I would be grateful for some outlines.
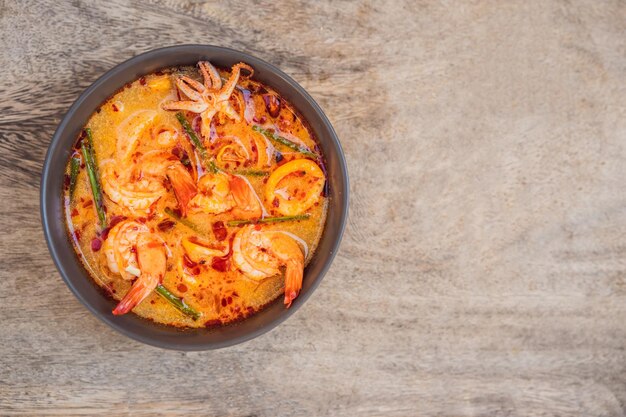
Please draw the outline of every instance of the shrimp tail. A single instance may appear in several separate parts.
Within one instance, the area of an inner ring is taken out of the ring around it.
[[[286,268],[285,275],[285,284],[284,303],[287,309],[289,308],[294,299],[298,297],[300,290],[302,286],[303,276],[303,266],[300,262],[296,261],[289,261]]]
[[[112,312],[115,315],[122,315],[127,313],[130,311],[142,301],[156,288],[159,283],[159,279],[157,276],[149,275],[144,275],[137,279],[131,288],[121,301],[118,304]]]
[[[230,179],[229,182],[231,194],[236,204],[233,213],[236,217],[243,218],[260,218],[263,214],[262,207],[256,195],[249,184],[242,178],[233,175]]]
[[[189,202],[197,193],[197,187],[190,173],[181,165],[176,165],[168,170],[167,176],[174,190],[175,196],[178,201],[180,210],[183,217],[187,215],[187,207]]]

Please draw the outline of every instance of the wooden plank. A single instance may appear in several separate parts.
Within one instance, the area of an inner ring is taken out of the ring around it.
[[[46,2],[0,2],[1,67],[0,90],[0,250],[3,265],[0,275],[0,415],[116,415],[313,416],[623,416],[626,409],[626,169],[626,5],[618,1],[439,2],[433,1],[244,3],[183,1],[127,2]],[[117,334],[89,314],[63,284],[50,259],[41,232],[38,201],[40,173],[46,147],[63,114],[82,90],[116,63],[148,49],[180,43],[212,43],[244,50],[278,65],[305,86],[326,111],[341,138],[350,168],[352,199],[348,229],[340,252],[324,283],[300,311],[274,331],[242,345],[214,352],[180,353],[147,347]]]

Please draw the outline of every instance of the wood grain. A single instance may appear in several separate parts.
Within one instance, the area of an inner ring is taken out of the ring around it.
[[[624,416],[626,410],[626,4],[620,0],[532,1],[251,2],[76,2],[37,1],[0,1],[0,252],[3,260],[0,275],[0,415],[111,415],[314,416]],[[328,114],[342,141],[350,169],[352,198],[349,224],[342,248],[325,281],[306,305],[278,329],[242,345],[214,352],[182,353],[147,347],[117,334],[89,314],[63,284],[47,252],[40,225],[38,199],[40,172],[47,145],[59,120],[79,93],[111,66],[148,49],[180,43],[210,43],[241,49],[278,65],[306,87]]]

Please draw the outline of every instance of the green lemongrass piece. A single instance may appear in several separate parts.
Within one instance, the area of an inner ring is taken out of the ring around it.
[[[258,125],[253,125],[252,129],[262,134],[271,140],[279,143],[307,156],[314,158],[318,158],[318,155],[310,150],[295,143],[285,138],[280,136],[269,130],[265,129]]]
[[[81,158],[76,154],[70,159],[70,175],[69,192],[70,200],[72,199],[76,187],[78,174],[79,174],[81,163]]]
[[[233,220],[226,223],[229,227],[245,225],[251,224],[266,223],[271,223],[291,221],[302,220],[308,219],[310,217],[310,213],[297,215],[277,217],[268,217],[259,219],[243,220]]]
[[[83,139],[81,146],[81,153],[85,162],[94,201],[100,224],[103,229],[106,228],[106,214],[104,210],[104,206],[102,190],[99,180],[98,172],[93,149],[93,143],[91,129],[87,128],[86,130],[87,137]]]
[[[265,176],[269,175],[269,171],[258,170],[254,170],[250,169],[252,170],[238,170],[240,171],[235,170],[230,173],[234,174],[248,176]]]
[[[194,223],[176,214],[173,210],[169,208],[165,208],[164,211],[166,214],[174,219],[178,222],[184,225],[192,230],[197,233],[204,235],[205,233],[201,231],[199,227]]]
[[[214,162],[210,157],[203,143],[198,136],[182,113],[180,111],[175,115],[192,143],[197,150],[205,164],[208,169],[213,173],[217,173],[218,169]]]
[[[190,317],[194,320],[196,320],[200,317],[200,313],[198,312],[187,304],[186,304],[184,300],[178,297],[172,293],[166,288],[163,285],[159,284],[155,290],[159,295],[167,301],[174,307],[184,314]]]

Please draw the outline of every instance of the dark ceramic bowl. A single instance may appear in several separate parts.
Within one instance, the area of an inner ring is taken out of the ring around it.
[[[183,350],[202,350],[219,348],[243,342],[269,331],[298,310],[318,286],[337,252],[346,222],[348,209],[348,176],[343,153],[337,137],[328,119],[310,95],[292,79],[276,67],[260,59],[231,49],[205,45],[181,45],[149,51],[123,62],[106,73],[81,94],[66,114],[54,134],[45,159],[41,183],[41,212],[44,231],[50,253],[63,279],[74,294],[93,314],[116,330],[136,340],[159,347]],[[112,316],[114,301],[103,294],[90,277],[75,254],[66,234],[62,192],[65,168],[73,143],[93,112],[107,99],[128,82],[163,68],[184,65],[194,65],[200,60],[208,60],[217,66],[228,68],[241,61],[250,64],[255,70],[253,78],[272,87],[293,104],[307,121],[317,137],[326,161],[330,194],[328,215],[319,247],[305,271],[302,291],[289,309],[285,309],[281,297],[261,311],[251,317],[236,323],[217,328],[182,330],[157,324],[133,314]]]

